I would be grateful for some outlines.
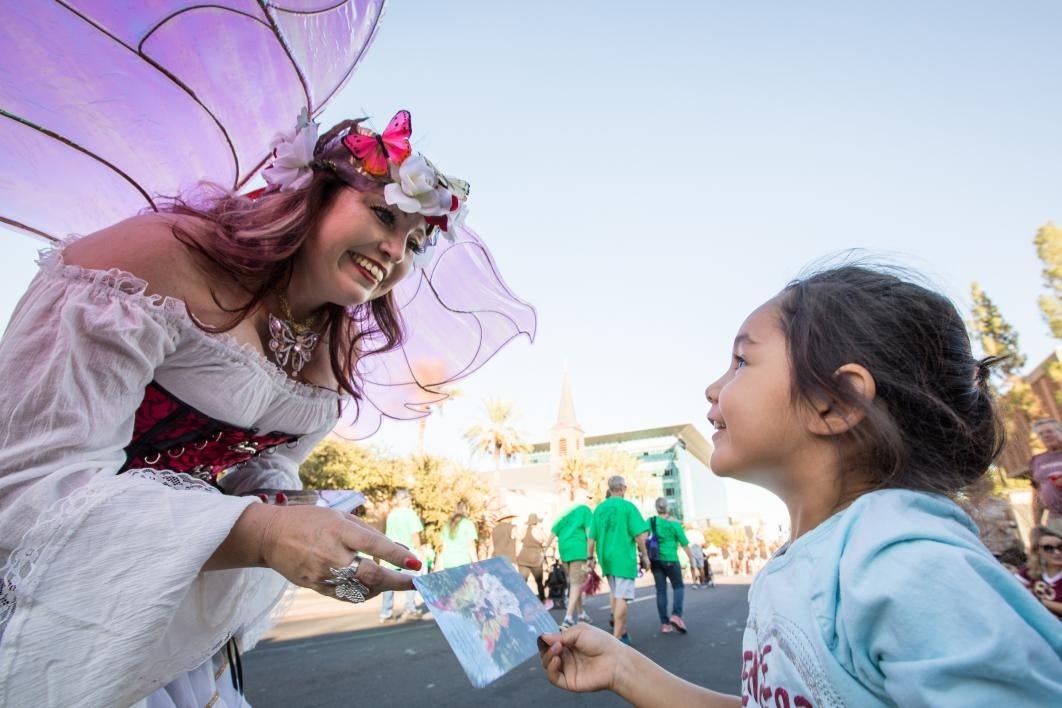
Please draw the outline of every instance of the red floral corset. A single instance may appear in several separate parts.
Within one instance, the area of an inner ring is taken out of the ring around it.
[[[293,444],[300,436],[279,432],[260,434],[256,428],[244,429],[212,419],[184,403],[154,381],[146,387],[144,398],[136,412],[132,440],[125,450],[127,458],[119,473],[139,468],[163,469],[186,473],[216,485],[216,478],[225,470],[243,463],[263,453],[272,454],[280,444]]]

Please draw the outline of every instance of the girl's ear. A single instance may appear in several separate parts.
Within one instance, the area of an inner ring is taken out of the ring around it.
[[[838,435],[849,431],[861,422],[865,415],[865,409],[861,406],[844,404],[834,400],[817,402],[814,409],[817,415],[811,416],[808,426],[811,433],[818,435]],[[853,363],[848,363],[835,370],[834,377],[840,386],[848,389],[856,394],[868,405],[873,401],[876,395],[876,383],[871,373],[863,366]]]

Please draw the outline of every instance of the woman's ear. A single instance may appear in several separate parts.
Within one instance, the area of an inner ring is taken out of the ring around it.
[[[818,402],[815,406],[816,415],[810,416],[809,431],[817,435],[838,435],[849,431],[861,422],[865,415],[865,407],[856,405],[848,405],[834,400]],[[870,372],[860,364],[850,363],[838,368],[833,375],[839,386],[852,391],[868,405],[876,398],[876,383]]]

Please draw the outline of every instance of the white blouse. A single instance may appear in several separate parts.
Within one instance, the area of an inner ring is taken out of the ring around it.
[[[257,457],[219,480],[232,495],[260,488],[299,489],[298,464],[335,424],[341,398],[337,393],[295,382],[255,349],[224,335],[210,335],[193,324],[182,301],[146,295],[144,282],[125,272],[91,270],[63,264],[61,248],[41,253],[40,270],[16,309],[0,345],[0,634],[0,705],[129,705],[149,697],[152,706],[211,700],[215,670],[211,659],[233,634],[249,650],[269,624],[269,616],[288,584],[269,568],[200,572],[252,498],[225,495],[186,474],[136,469],[120,475],[138,407],[151,380],[206,415],[236,426],[302,435],[297,444]],[[230,682],[223,671],[217,685]]]

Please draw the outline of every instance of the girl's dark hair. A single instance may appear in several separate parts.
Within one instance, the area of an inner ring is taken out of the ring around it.
[[[196,217],[195,227],[173,226],[174,237],[228,275],[248,296],[241,305],[231,308],[223,306],[213,288],[211,293],[215,303],[233,317],[217,328],[193,321],[201,328],[212,333],[229,331],[250,315],[268,295],[285,290],[291,278],[294,259],[305,241],[319,226],[324,215],[347,185],[328,169],[315,172],[309,186],[293,192],[274,192],[252,199],[218,188],[208,195],[204,207],[176,197],[165,210],[175,214]],[[324,323],[320,333],[328,342],[331,369],[341,389],[360,401],[361,389],[355,367],[359,356],[392,350],[401,343],[403,336],[401,321],[391,292],[350,309],[334,304],[326,306]]]
[[[1004,431],[994,407],[987,377],[997,358],[975,360],[962,318],[948,298],[888,272],[859,265],[842,265],[790,282],[779,297],[782,326],[788,343],[794,401],[824,401],[864,412],[864,419],[841,438],[847,465],[868,474],[876,488],[902,488],[951,494],[982,477],[1003,446]],[[861,364],[876,381],[876,397],[870,402],[834,375],[846,363]]]

